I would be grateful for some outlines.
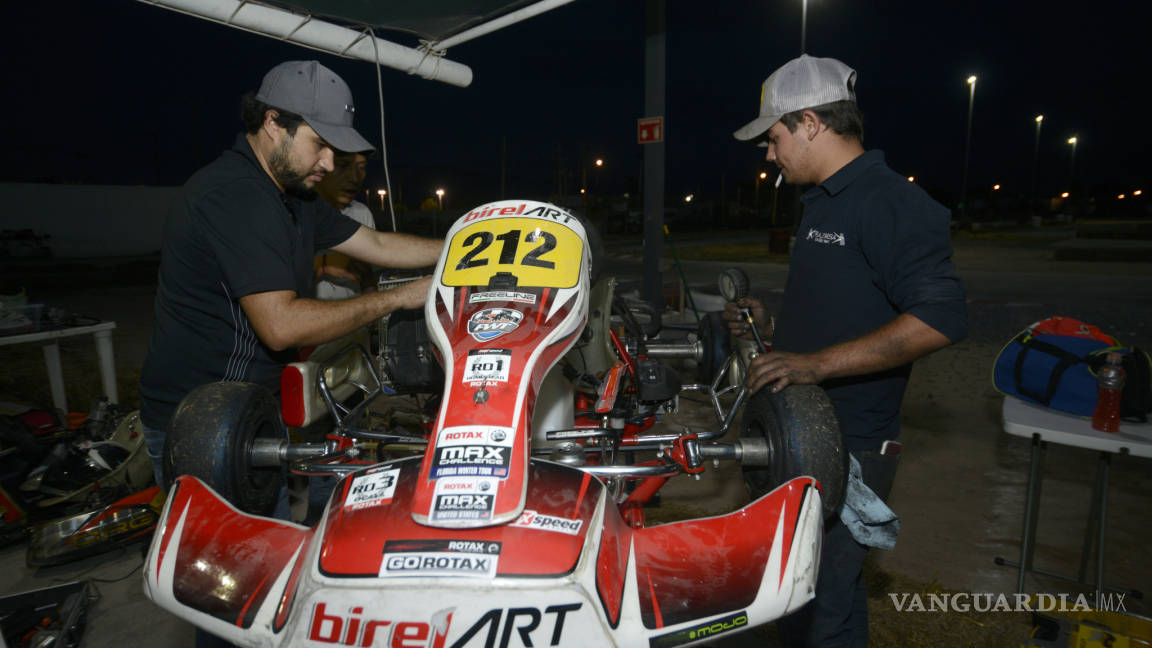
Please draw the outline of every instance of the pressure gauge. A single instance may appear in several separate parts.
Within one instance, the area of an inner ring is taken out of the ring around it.
[[[718,277],[718,285],[720,294],[726,301],[735,302],[748,295],[750,288],[750,281],[746,273],[739,268],[729,268],[722,271]]]

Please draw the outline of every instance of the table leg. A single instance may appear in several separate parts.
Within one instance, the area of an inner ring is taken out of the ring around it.
[[[1032,563],[1040,498],[1043,454],[1047,443],[1042,441],[1039,435],[1033,435],[1028,481],[1026,496],[1026,502],[1019,565],[1017,592],[1023,593],[1025,573],[1032,570]]]
[[[1100,463],[1098,463],[1091,496],[1089,513],[1082,545],[1081,558],[1077,580],[1082,583],[1088,583],[1086,579],[1088,566],[1100,526],[1099,521],[1103,474]]]
[[[67,415],[68,411],[60,358],[59,345],[56,341],[43,346],[43,351],[54,407]]]
[[[119,403],[111,330],[96,331],[94,335],[100,368],[103,393],[108,397],[110,405]]]
[[[1105,546],[1104,545],[1105,537],[1108,479],[1108,475],[1110,463],[1110,454],[1106,452],[1101,452],[1098,468],[1098,482],[1100,486],[1098,532],[1097,561],[1096,600],[1097,607],[1101,606],[1102,592],[1104,588],[1103,579]]]

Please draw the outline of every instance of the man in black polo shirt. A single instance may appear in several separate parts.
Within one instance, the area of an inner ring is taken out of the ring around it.
[[[353,98],[345,81],[317,61],[290,61],[276,66],[264,78],[258,93],[242,98],[242,114],[246,131],[238,136],[232,148],[191,177],[170,209],[166,226],[155,306],[155,324],[141,379],[142,416],[148,451],[160,484],[165,429],[179,401],[196,386],[215,381],[252,381],[278,391],[281,368],[294,358],[294,348],[333,340],[398,309],[422,307],[430,284],[427,278],[390,290],[339,301],[313,300],[313,256],[326,247],[375,265],[393,268],[417,268],[436,264],[443,241],[374,230],[360,225],[315,196],[314,188],[333,167],[334,151],[370,151],[374,148],[353,129]]]
[[[737,308],[750,307],[763,337],[772,339],[773,351],[752,359],[745,384],[753,391],[766,388],[776,393],[790,384],[820,384],[827,392],[836,412],[846,448],[860,463],[863,481],[882,500],[888,496],[899,455],[889,451],[899,434],[899,411],[913,360],[966,337],[967,321],[964,290],[953,269],[948,210],[885,165],[883,152],[862,147],[862,117],[855,100],[855,71],[836,59],[802,56],[777,69],[762,85],[760,116],[736,132],[736,139],[758,141],[788,184],[814,185],[802,195],[803,215],[798,229],[781,306],[775,325],[755,298],[727,305],[725,316],[734,335],[752,337]],[[867,646],[867,604],[861,569],[867,549],[839,519],[827,521],[815,600],[779,623],[783,640],[802,646]]]

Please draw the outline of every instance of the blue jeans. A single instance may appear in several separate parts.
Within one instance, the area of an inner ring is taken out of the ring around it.
[[[778,634],[784,645],[793,648],[868,648],[868,635],[867,594],[861,570],[869,548],[857,542],[837,516],[826,522],[820,565],[818,571],[815,598],[805,606],[777,622]],[[900,455],[882,456],[875,452],[853,452],[861,465],[863,482],[885,501],[890,492]]]
[[[167,490],[168,484],[164,482],[163,467],[163,452],[165,440],[165,431],[142,425],[146,448],[149,457],[152,463],[156,485],[160,485],[163,490]]]

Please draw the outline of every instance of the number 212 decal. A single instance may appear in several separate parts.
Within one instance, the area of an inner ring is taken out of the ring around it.
[[[465,254],[455,268],[461,270],[487,265],[489,259],[476,257],[486,250],[496,240],[500,240],[502,244],[500,254],[497,263],[505,265],[514,264],[520,237],[522,230],[514,229],[496,236],[487,231],[474,232],[461,243],[463,247],[477,246]],[[524,256],[520,263],[522,265],[554,269],[556,264],[552,261],[540,259],[543,255],[555,249],[558,240],[552,233],[535,230],[528,233],[524,239],[528,243],[534,243],[543,238],[542,244]]]

